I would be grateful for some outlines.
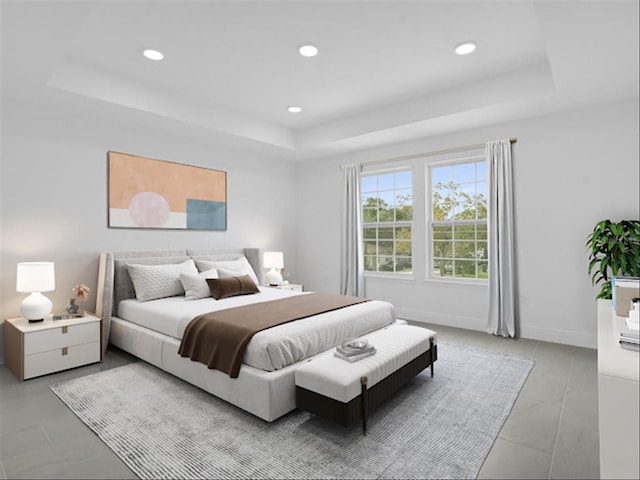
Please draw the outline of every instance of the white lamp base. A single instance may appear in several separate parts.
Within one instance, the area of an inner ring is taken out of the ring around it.
[[[36,322],[43,321],[45,316],[49,314],[52,310],[52,302],[40,292],[34,292],[25,298],[21,304],[20,309],[22,316],[27,319],[32,323]]]
[[[265,281],[266,285],[271,286],[281,286],[283,283],[283,279],[281,274],[276,269],[272,268],[266,273],[265,277]]]

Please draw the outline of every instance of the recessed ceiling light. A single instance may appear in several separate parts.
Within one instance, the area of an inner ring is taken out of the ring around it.
[[[301,107],[297,106],[291,106],[286,110],[291,113],[299,113],[302,111]]]
[[[143,55],[148,59],[158,61],[163,59],[164,55],[159,51],[152,49],[146,49],[143,51]]]
[[[308,57],[312,57],[317,55],[318,53],[318,49],[315,45],[308,44],[301,46],[299,49],[299,53],[303,56]]]
[[[455,53],[459,55],[466,55],[472,53],[476,48],[476,44],[473,42],[467,42],[469,41],[461,43],[455,47]]]

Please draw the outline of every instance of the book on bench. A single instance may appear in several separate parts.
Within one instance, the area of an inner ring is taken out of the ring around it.
[[[348,356],[341,353],[337,350],[334,353],[335,356],[342,359],[352,363],[367,357],[375,354],[376,352],[375,348],[371,347],[373,348],[366,351],[366,352]]]
[[[349,339],[336,347],[335,356],[342,359],[352,362],[365,358],[376,353],[374,346],[369,344],[366,339],[356,340],[358,339]]]

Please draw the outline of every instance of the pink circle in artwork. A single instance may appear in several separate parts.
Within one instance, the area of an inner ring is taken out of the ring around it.
[[[138,226],[145,227],[159,227],[164,225],[168,220],[170,211],[169,204],[163,196],[157,193],[145,191],[137,194],[131,199],[128,208],[130,215],[133,220]]]

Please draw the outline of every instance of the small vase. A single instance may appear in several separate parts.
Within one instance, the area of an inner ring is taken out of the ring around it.
[[[66,311],[70,314],[74,314],[78,313],[79,308],[74,298],[69,299],[69,303],[66,307]]]

